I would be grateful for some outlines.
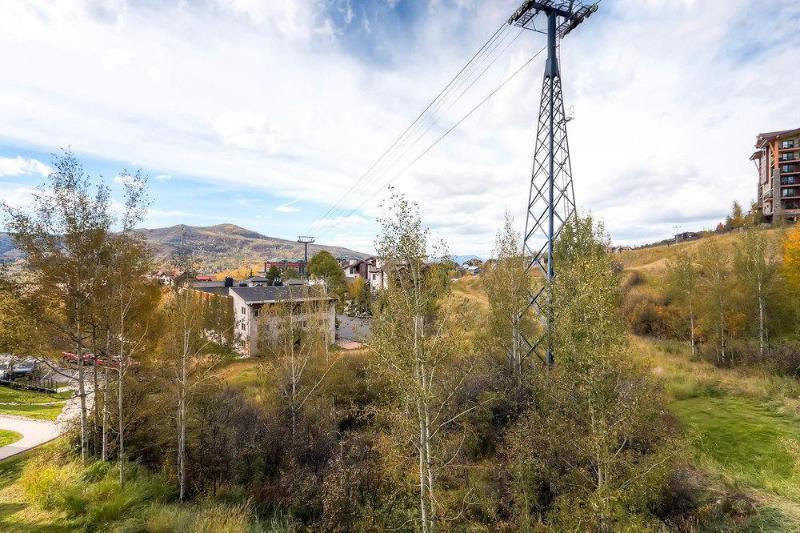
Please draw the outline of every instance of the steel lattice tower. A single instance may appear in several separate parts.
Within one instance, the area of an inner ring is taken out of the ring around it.
[[[529,1],[523,3],[510,19],[509,23],[548,35],[547,57],[542,88],[530,188],[522,253],[528,275],[539,270],[545,283],[532,292],[523,315],[533,311],[539,318],[543,329],[542,333],[519,331],[519,344],[529,358],[532,353],[551,366],[554,361],[552,335],[555,313],[552,292],[552,281],[556,273],[553,257],[553,247],[564,225],[576,210],[562,89],[557,39],[562,38],[596,10],[596,4],[585,6],[576,1],[557,0]],[[547,30],[537,29],[535,25],[539,13],[546,17]]]

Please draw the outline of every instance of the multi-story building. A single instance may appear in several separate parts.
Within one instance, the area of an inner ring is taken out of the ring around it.
[[[757,201],[761,208],[764,218],[769,221],[774,221],[780,218],[798,219],[800,215],[800,128],[796,129],[758,134],[756,145],[757,151],[750,157],[756,164],[758,171],[758,178]]]
[[[362,259],[350,259],[339,262],[347,279],[354,279],[361,276],[369,285],[373,291],[378,291],[388,287],[388,278],[383,269],[383,265],[381,260],[375,257],[370,257]]]

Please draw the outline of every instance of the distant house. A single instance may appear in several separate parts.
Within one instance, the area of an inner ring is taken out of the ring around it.
[[[373,291],[377,291],[388,287],[388,277],[384,271],[382,263],[377,257],[369,257],[364,259],[348,259],[342,266],[346,278],[351,280],[360,277],[368,283]]]
[[[622,245],[612,245],[608,247],[608,252],[614,254],[618,254],[631,249],[631,247],[630,246]]]
[[[675,242],[681,242],[686,241],[695,240],[700,238],[700,233],[696,232],[683,232],[675,235]]]
[[[466,273],[474,275],[477,275],[481,273],[481,267],[482,266],[465,263],[462,266],[462,268]]]

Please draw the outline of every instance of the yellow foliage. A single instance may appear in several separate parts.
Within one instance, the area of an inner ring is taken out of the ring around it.
[[[788,283],[795,289],[800,289],[800,226],[797,226],[786,235],[783,246],[784,259],[783,264],[784,275]]]
[[[220,281],[224,280],[226,277],[230,277],[236,280],[242,280],[254,275],[258,275],[263,268],[263,265],[253,264],[255,265],[244,265],[235,269],[223,271],[215,274],[215,278]]]

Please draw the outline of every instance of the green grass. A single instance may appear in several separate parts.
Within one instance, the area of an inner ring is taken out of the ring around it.
[[[67,400],[74,394],[70,391],[52,394],[41,393],[32,391],[18,389],[14,389],[0,385],[0,403],[43,403]]]
[[[66,400],[72,396],[73,392],[66,392],[51,394],[42,393],[5,387],[0,387],[0,414],[23,416],[34,419],[43,420],[55,420],[62,410]]]
[[[8,430],[0,429],[0,447],[9,445],[19,440],[23,437],[20,433],[14,431]]]
[[[0,414],[9,415],[22,416],[33,419],[40,420],[47,420],[52,421],[56,419],[63,409],[63,402],[56,405],[18,404],[10,405],[0,405]]]
[[[769,406],[754,400],[740,397],[699,397],[673,402],[671,409],[695,436],[695,448],[699,460],[708,464],[735,481],[754,488],[764,489],[800,503],[800,424],[796,419],[778,413]]]

